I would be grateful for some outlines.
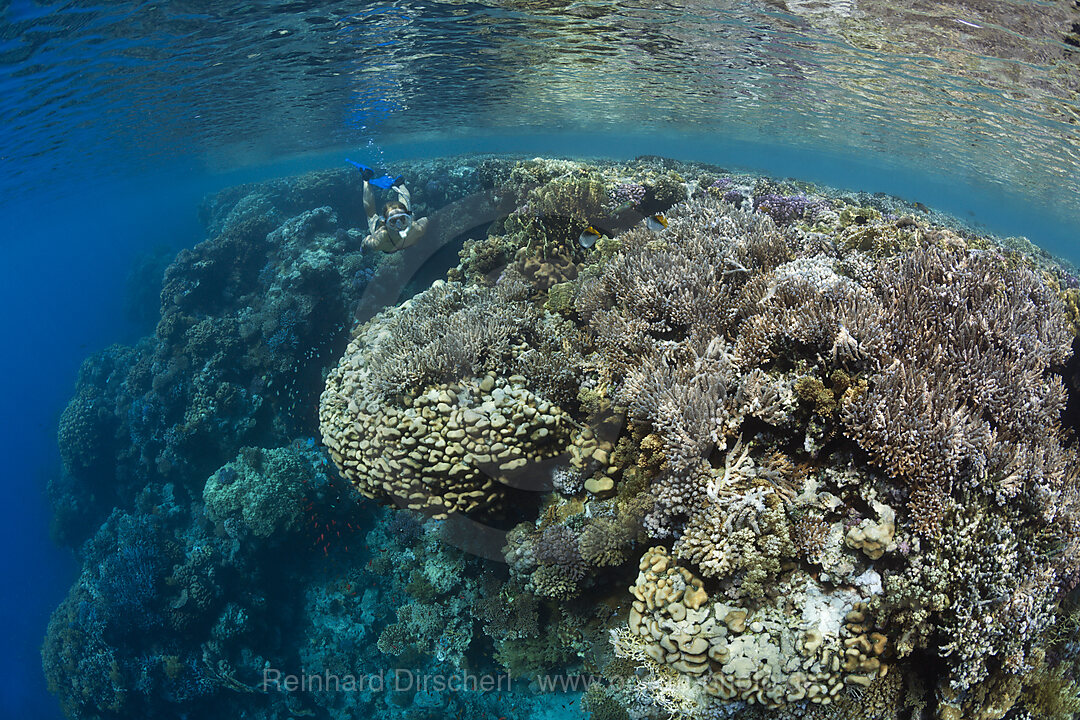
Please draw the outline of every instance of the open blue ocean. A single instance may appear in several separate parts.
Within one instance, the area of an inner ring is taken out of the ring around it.
[[[412,720],[827,718],[911,720],[1074,718],[1080,716],[1080,270],[1080,2],[1052,1],[721,0],[717,2],[397,1],[361,3],[0,0],[0,189],[3,422],[0,717],[29,720],[373,718]]]

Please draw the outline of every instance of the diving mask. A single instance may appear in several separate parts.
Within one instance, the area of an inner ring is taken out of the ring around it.
[[[411,225],[412,221],[411,215],[405,212],[400,212],[391,213],[386,219],[387,226],[400,233],[406,232]]]

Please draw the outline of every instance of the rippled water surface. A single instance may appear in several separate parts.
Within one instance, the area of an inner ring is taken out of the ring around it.
[[[362,5],[312,2],[7,3],[0,28],[0,119],[7,190],[49,184],[49,172],[126,172],[174,159],[222,169],[294,154],[419,133],[463,137],[482,133],[662,131],[691,133],[700,137],[818,148],[1005,183],[1042,202],[1076,206],[1080,11],[1072,2],[899,3],[874,0],[679,3],[401,2]]]

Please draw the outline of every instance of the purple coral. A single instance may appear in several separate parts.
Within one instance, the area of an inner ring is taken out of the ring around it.
[[[736,207],[739,207],[745,199],[745,196],[737,190],[729,190],[723,194],[723,200]]]
[[[824,208],[824,203],[819,200],[812,199],[803,194],[788,196],[779,195],[770,193],[756,196],[753,201],[754,209],[769,215],[778,224],[788,224],[804,217],[809,210],[814,216]]]
[[[545,529],[540,535],[535,547],[535,558],[538,563],[558,568],[560,574],[571,580],[577,581],[585,575],[587,568],[580,554],[578,547],[578,538],[570,529],[562,525],[555,525]]]
[[[646,193],[646,189],[643,185],[635,183],[620,183],[612,190],[610,195],[612,200],[617,203],[629,203],[633,205],[638,205],[644,198]]]

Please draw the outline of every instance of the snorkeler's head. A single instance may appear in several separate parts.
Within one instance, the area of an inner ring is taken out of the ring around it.
[[[384,210],[384,215],[387,226],[399,232],[403,232],[407,231],[412,221],[411,215],[407,208],[401,203],[396,201],[392,201],[387,203]]]

